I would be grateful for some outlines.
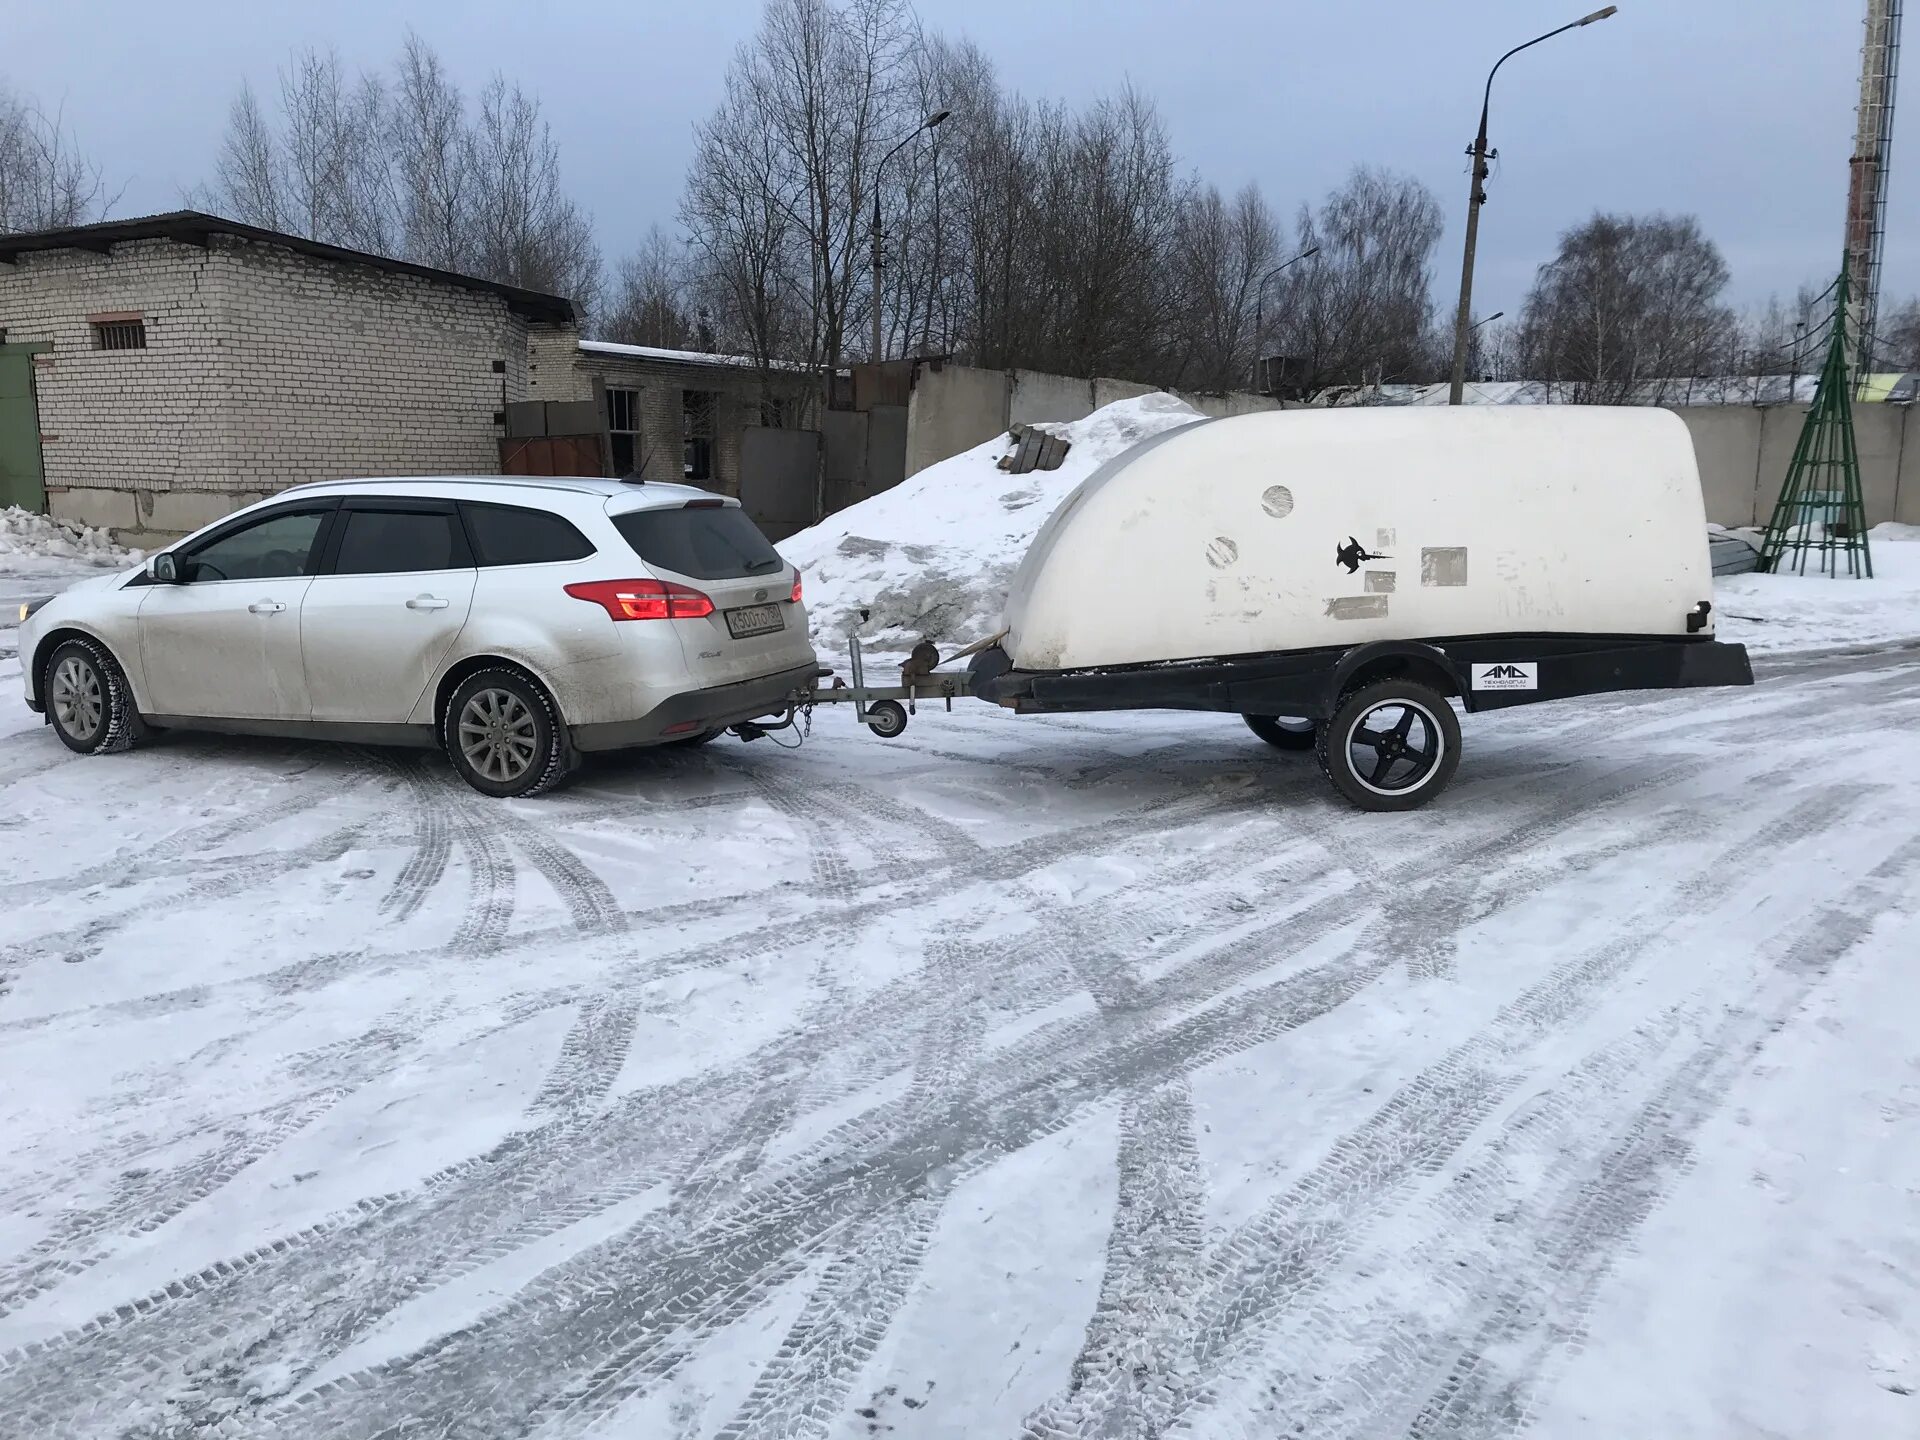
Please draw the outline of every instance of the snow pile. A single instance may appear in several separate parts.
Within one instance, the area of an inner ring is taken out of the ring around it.
[[[80,567],[121,568],[139,561],[142,553],[115,545],[106,531],[26,511],[16,506],[0,510],[0,570],[17,574],[48,573],[69,573]]]
[[[1718,577],[1715,583],[1716,634],[1721,640],[1742,642],[1757,654],[1861,645],[1920,644],[1920,526],[1888,522],[1869,531],[1873,580],[1816,574],[1811,569],[1819,557],[1809,556],[1809,574],[1743,574]]]
[[[1205,417],[1170,394],[1155,393],[1111,404],[1078,421],[1036,427],[1069,440],[1071,449],[1059,469],[1013,476],[995,467],[1012,446],[1005,434],[911,476],[901,484],[784,541],[780,551],[802,570],[816,644],[833,649],[853,629],[882,648],[907,648],[924,634],[946,649],[995,633],[1012,574],[1044,520],[1099,464],[1155,434]],[[859,624],[859,608],[870,608],[870,622]]]

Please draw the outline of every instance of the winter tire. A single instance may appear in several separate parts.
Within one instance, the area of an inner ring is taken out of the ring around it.
[[[1246,714],[1243,718],[1251,732],[1270,745],[1284,751],[1305,752],[1315,749],[1317,728],[1313,721],[1294,717],[1272,717]]]
[[[1316,752],[1335,789],[1356,806],[1371,811],[1408,811],[1427,803],[1446,787],[1458,766],[1461,730],[1448,699],[1429,687],[1409,680],[1387,679],[1360,686],[1343,694],[1330,720],[1319,728]]]
[[[42,677],[41,692],[46,714],[62,743],[81,755],[125,752],[145,733],[123,672],[106,648],[91,639],[75,638],[59,644],[50,657]]]
[[[908,715],[904,706],[894,700],[881,700],[868,707],[867,721],[874,735],[884,739],[895,738],[905,731],[908,721]]]
[[[450,699],[443,722],[443,742],[452,766],[472,788],[495,798],[517,798],[537,795],[551,788],[570,772],[573,751],[559,713],[544,689],[522,672],[502,668],[480,671],[461,682]]]

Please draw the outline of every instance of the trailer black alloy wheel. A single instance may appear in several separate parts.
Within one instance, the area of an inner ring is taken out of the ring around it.
[[[1307,752],[1315,748],[1317,726],[1313,721],[1294,717],[1273,717],[1248,714],[1242,717],[1253,734],[1275,748],[1287,751]]]
[[[907,728],[908,716],[905,707],[895,700],[879,700],[868,708],[868,723],[873,734],[881,738],[896,738]]]
[[[1317,750],[1321,763],[1338,791],[1358,807],[1379,812],[1409,810],[1428,802],[1448,785],[1457,767],[1460,748],[1459,722],[1446,698],[1425,685],[1406,680],[1388,679],[1365,684],[1343,695],[1330,721],[1320,729]]]

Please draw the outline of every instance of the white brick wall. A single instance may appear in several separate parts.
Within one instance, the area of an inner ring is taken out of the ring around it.
[[[137,528],[168,529],[166,511],[203,513],[205,506],[167,503],[167,492],[218,492],[228,507],[301,481],[369,474],[496,473],[500,430],[492,418],[505,399],[529,398],[529,369],[544,349],[563,353],[575,343],[572,327],[529,323],[495,295],[216,235],[207,249],[165,240],[129,242],[104,255],[77,251],[28,252],[0,270],[0,324],[12,341],[52,341],[36,370],[48,500],[55,513],[120,511],[125,502],[99,492],[133,493]],[[146,321],[146,350],[95,351],[88,313],[138,311]],[[495,359],[507,363],[504,377],[491,372]]]

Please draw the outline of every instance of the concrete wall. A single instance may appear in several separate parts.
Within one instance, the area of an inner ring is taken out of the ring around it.
[[[35,367],[49,508],[56,515],[108,526],[137,543],[184,532],[291,484],[358,474],[497,473],[500,400],[525,398],[529,325],[498,296],[368,267],[320,260],[268,245],[215,236],[205,248],[161,239],[124,243],[107,254],[77,251],[28,252],[0,270],[0,323],[13,339],[52,342]],[[146,324],[146,349],[97,351],[87,316],[104,312],[138,313]]]
[[[992,371],[948,364],[918,367],[908,411],[905,473],[909,475],[988,440],[1017,423],[1074,421],[1117,401],[1155,393],[1160,387],[1110,378],[1083,379],[1025,370]],[[1204,415],[1226,416],[1282,407],[1276,398],[1245,393],[1173,392]]]
[[[1687,425],[1693,438],[1708,520],[1725,526],[1753,525],[1758,501],[1758,467],[1763,411],[1743,406],[1683,407],[1674,411]]]
[[[1727,526],[1763,525],[1768,521],[1786,475],[1810,406],[1799,404],[1758,408],[1743,405],[1679,407],[1673,411],[1685,421],[1694,440],[1708,520]],[[1920,524],[1920,420],[1913,419],[1913,406],[1876,403],[1855,405],[1853,413],[1856,448],[1861,469],[1862,498],[1869,525],[1893,519]]]
[[[993,438],[1008,428],[1009,383],[1007,372],[950,365],[918,367],[909,401],[904,472],[908,476]]]
[[[1064,377],[1047,373],[1016,369],[1010,373],[1011,392],[1008,410],[1008,425],[1023,423],[1078,420],[1090,414],[1095,407],[1093,382],[1086,379]]]

